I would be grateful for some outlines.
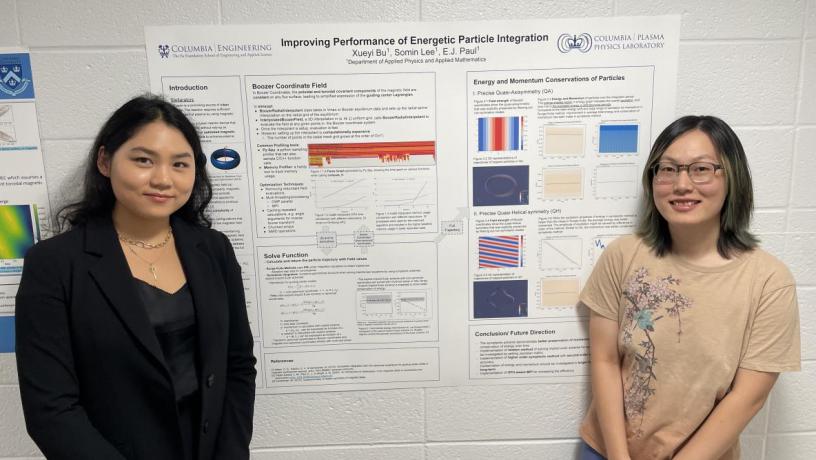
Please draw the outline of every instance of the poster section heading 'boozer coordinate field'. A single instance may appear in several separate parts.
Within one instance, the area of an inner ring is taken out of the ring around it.
[[[0,49],[0,353],[14,353],[14,322],[15,296],[22,272],[24,254],[38,241],[49,235],[49,205],[36,112],[34,84],[29,53],[24,50]]]
[[[200,129],[215,190],[212,206],[213,224],[230,237],[241,263],[259,364],[258,393],[276,393],[468,384],[573,381],[587,378],[588,368],[586,313],[576,307],[578,293],[603,248],[616,236],[630,232],[635,224],[640,172],[655,134],[674,118],[679,16],[561,20],[440,23],[153,27],[145,29],[151,88],[183,109]]]

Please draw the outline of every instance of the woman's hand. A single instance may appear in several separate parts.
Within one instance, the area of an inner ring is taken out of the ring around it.
[[[674,460],[701,460],[710,459],[715,460],[721,457],[724,452],[737,441],[740,434],[745,427],[755,415],[761,409],[778,377],[778,373],[771,373],[738,368],[732,388],[729,392],[717,405],[702,425],[683,448],[674,456]]]

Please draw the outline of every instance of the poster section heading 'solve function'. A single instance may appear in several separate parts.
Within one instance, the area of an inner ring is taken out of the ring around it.
[[[588,377],[587,313],[576,306],[577,296],[600,253],[614,237],[630,232],[636,220],[639,175],[654,136],[674,117],[678,48],[679,16],[561,20],[440,23],[152,27],[145,29],[151,88],[182,108],[200,129],[215,190],[212,206],[213,225],[230,237],[242,266],[249,314],[259,360],[258,393],[274,393],[496,383],[577,381]]]
[[[15,298],[21,275],[25,253],[38,241],[49,234],[49,205],[36,112],[34,84],[29,53],[25,50],[0,49],[0,353],[13,353],[15,348],[14,326]]]

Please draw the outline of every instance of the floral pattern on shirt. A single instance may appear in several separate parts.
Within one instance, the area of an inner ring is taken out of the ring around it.
[[[658,365],[655,343],[652,336],[658,321],[667,317],[676,320],[678,343],[683,333],[681,313],[693,306],[692,300],[672,289],[682,281],[670,274],[650,281],[647,268],[640,267],[625,285],[623,290],[624,302],[624,313],[622,335],[622,340],[625,345],[637,350],[629,370],[630,378],[624,388],[624,403],[625,415],[635,429],[635,436],[639,437],[643,434],[640,429],[648,400],[656,393],[654,383],[657,379],[655,371]],[[644,339],[632,347],[633,336],[639,329]],[[666,319],[660,324],[666,324]]]

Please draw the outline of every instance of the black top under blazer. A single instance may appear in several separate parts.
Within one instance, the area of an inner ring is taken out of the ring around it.
[[[27,253],[16,302],[16,349],[20,388],[27,431],[48,459],[178,459],[183,457],[182,440],[171,376],[110,219],[97,219],[35,245]],[[223,234],[173,218],[171,222],[177,249],[195,305],[199,355],[201,411],[197,459],[245,459],[249,457],[256,375],[252,335],[249,326],[240,269],[229,241]]]

